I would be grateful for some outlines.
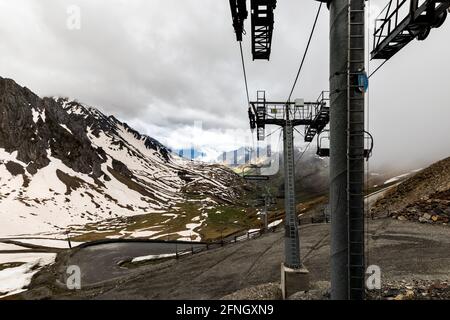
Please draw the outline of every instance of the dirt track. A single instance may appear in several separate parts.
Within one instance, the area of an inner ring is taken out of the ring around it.
[[[22,298],[31,299],[41,298],[72,299],[216,299],[246,287],[266,283],[279,281],[283,249],[283,234],[281,230],[256,239],[193,255],[155,265],[146,265],[125,273],[118,279],[112,280],[84,290],[73,292],[54,285],[55,278],[61,277],[60,271],[65,269],[64,259],[60,259],[57,271],[43,273],[33,281],[33,289],[21,295]],[[439,279],[450,280],[450,228],[388,219],[371,221],[369,228],[369,250],[368,255],[369,263],[381,266],[383,281],[420,279],[429,280]],[[308,225],[300,228],[302,255],[304,263],[309,270],[314,281],[329,280],[329,225]],[[88,272],[105,272],[100,268],[91,268]]]

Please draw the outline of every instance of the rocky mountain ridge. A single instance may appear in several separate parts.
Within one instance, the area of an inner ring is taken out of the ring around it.
[[[221,166],[188,161],[177,156],[156,140],[140,133],[112,116],[107,116],[97,109],[65,98],[40,98],[29,89],[18,85],[13,80],[0,78],[0,218],[2,222],[0,236],[61,232],[71,225],[81,225],[106,219],[165,211],[187,201],[201,201],[206,207],[239,201],[244,191],[243,181],[235,173]]]

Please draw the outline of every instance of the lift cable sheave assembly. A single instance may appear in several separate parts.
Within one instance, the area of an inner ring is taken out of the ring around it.
[[[274,12],[277,2],[276,0],[251,0],[251,26],[252,48],[252,52],[253,60],[269,60],[271,52],[273,32],[274,28]],[[244,23],[248,16],[247,4],[246,0],[230,0],[230,5],[233,22],[233,27],[235,31],[237,41],[241,42],[245,33]]]
[[[236,35],[236,40],[240,42],[243,40],[244,28],[244,22],[248,17],[248,13],[247,9],[246,0],[229,0],[230,4],[231,13],[233,22],[233,27],[235,31]]]
[[[274,11],[276,7],[277,0],[251,0],[252,32],[252,52],[254,60],[269,60],[271,52],[273,31],[274,27]]]
[[[425,40],[428,36],[432,28],[439,28],[445,21],[448,15],[447,11],[450,7],[450,0],[424,0],[419,2],[419,0],[390,0],[375,21],[375,28],[373,40],[373,49],[371,55],[371,59],[379,59],[388,60],[414,39],[421,41]]]

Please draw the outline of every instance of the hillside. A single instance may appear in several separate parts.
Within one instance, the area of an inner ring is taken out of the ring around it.
[[[372,215],[376,217],[391,216],[400,220],[411,220],[426,223],[437,223],[448,224],[450,216],[450,157],[438,162],[412,176],[401,183],[395,186],[385,194],[383,198],[379,199],[375,204],[371,211]]]
[[[80,236],[88,232],[92,238],[135,236],[201,239],[199,232],[207,218],[224,205],[241,207],[246,205],[242,200],[247,188],[241,178],[230,170],[218,165],[209,165],[185,160],[176,155],[156,140],[140,133],[112,116],[107,116],[97,109],[77,102],[62,98],[40,98],[28,89],[20,86],[12,80],[0,78],[0,237],[22,236],[26,235],[61,236],[70,228],[72,235]]]

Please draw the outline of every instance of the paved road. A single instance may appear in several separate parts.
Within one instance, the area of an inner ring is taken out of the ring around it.
[[[398,184],[395,184],[380,190],[369,195],[365,197],[365,202],[366,206],[370,206],[374,205],[377,200],[383,197],[386,193],[388,191],[398,185],[400,183],[396,183]]]
[[[66,299],[178,299],[216,299],[246,287],[280,281],[280,264],[283,258],[283,231],[277,231],[249,241],[238,243],[155,265],[146,265],[132,271],[117,274],[120,278],[93,288],[89,288],[76,292],[71,292],[58,290],[50,293],[48,287],[44,290],[38,287],[24,294],[23,298],[37,298],[48,297]],[[426,225],[405,221],[399,221],[391,219],[383,219],[369,222],[369,263],[381,266],[383,280],[438,279],[450,280],[450,228],[444,226]],[[329,225],[307,225],[300,228],[301,250],[304,263],[309,270],[313,281],[329,281]],[[91,278],[102,277],[103,267],[108,267],[107,259],[101,262],[102,268],[98,267],[98,261],[87,271],[94,274],[86,276]],[[43,274],[37,282],[43,283],[51,281],[48,274]],[[92,261],[80,261],[91,265]],[[41,292],[48,292],[43,297]]]
[[[65,265],[76,265],[81,268],[82,282],[85,286],[90,286],[94,284],[113,279],[131,273],[128,269],[120,267],[118,263],[137,257],[152,255],[173,254],[177,252],[190,251],[192,248],[197,251],[206,247],[204,244],[170,243],[142,242],[127,242],[123,243],[111,243],[91,246],[77,250],[69,258]],[[63,272],[60,280],[64,283],[65,275]]]

